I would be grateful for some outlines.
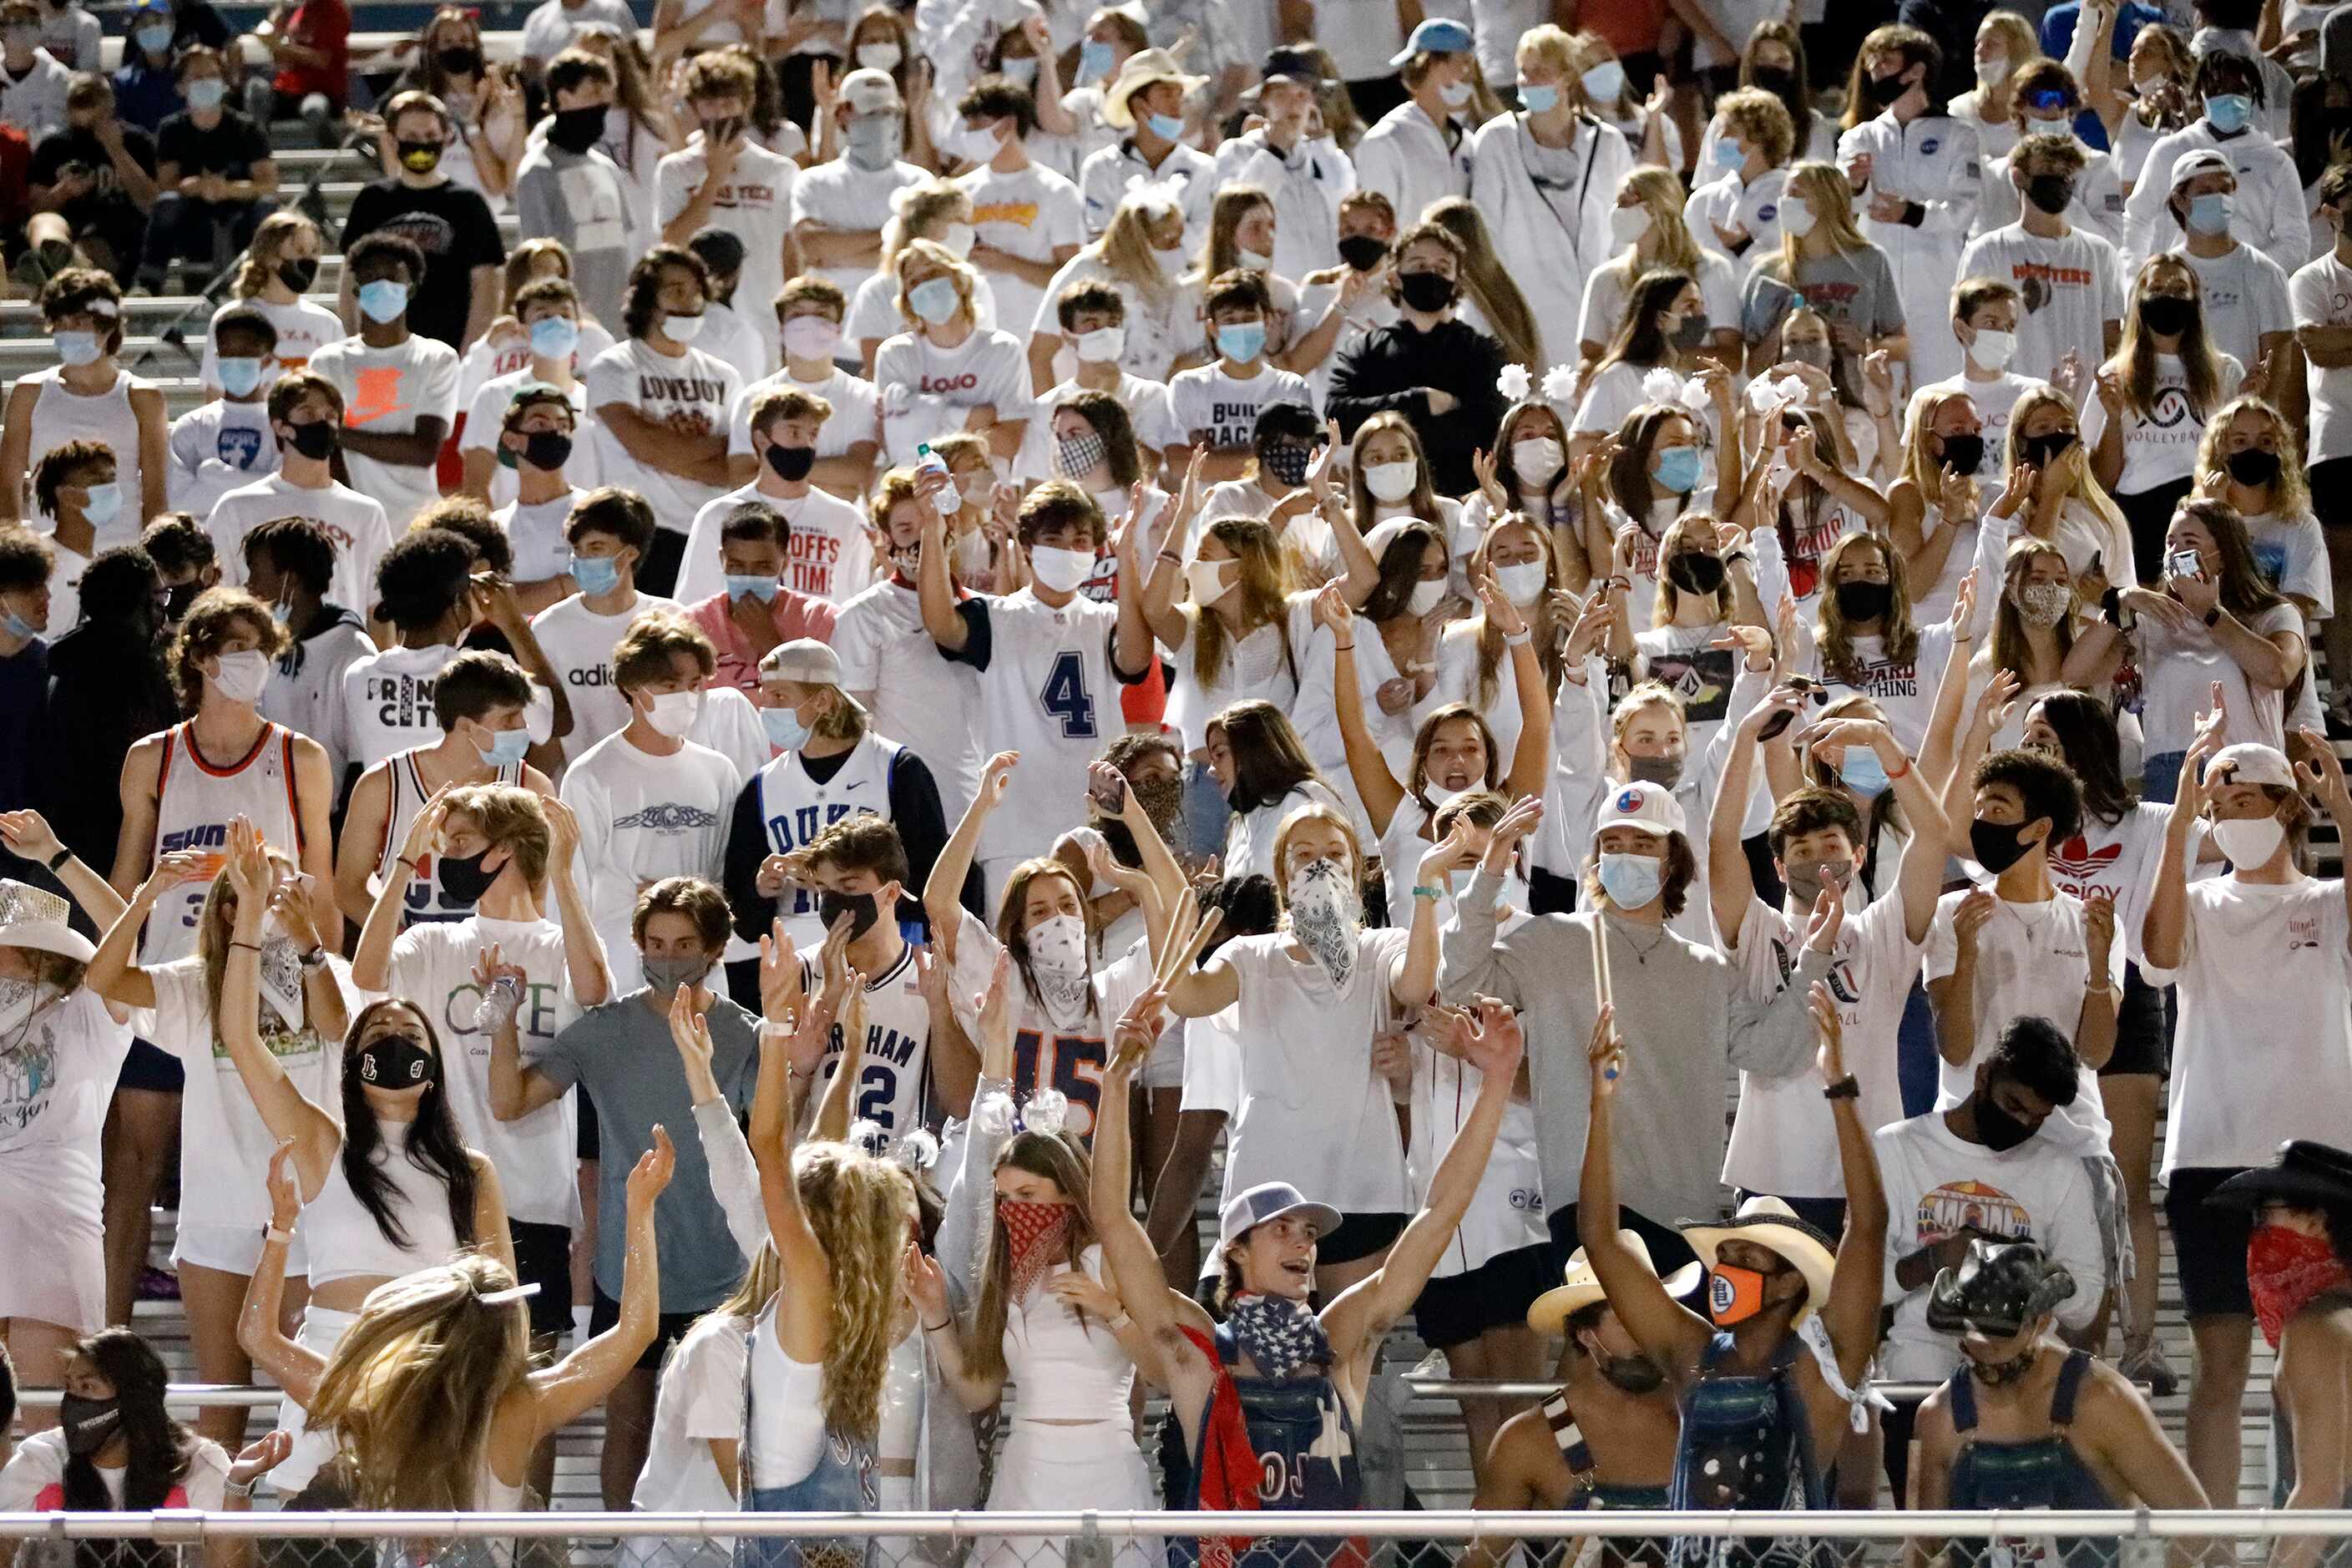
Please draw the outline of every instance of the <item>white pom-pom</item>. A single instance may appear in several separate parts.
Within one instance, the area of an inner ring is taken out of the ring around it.
[[[937,1163],[940,1152],[938,1141],[927,1129],[916,1128],[898,1140],[890,1151],[890,1158],[906,1168],[914,1171],[929,1170]]]
[[[1182,210],[1177,187],[1168,182],[1136,174],[1128,184],[1126,200],[1139,207],[1151,221],[1160,221]]]
[[[1781,379],[1773,388],[1776,396],[1798,406],[1805,405],[1811,400],[1811,394],[1805,383],[1798,377],[1791,375]]]
[[[1526,398],[1531,387],[1531,378],[1526,366],[1516,363],[1507,363],[1498,373],[1497,390],[1507,400],[1516,402]]]
[[[1009,1096],[1000,1090],[982,1096],[975,1107],[971,1118],[971,1125],[977,1133],[985,1137],[1001,1139],[1010,1134],[1014,1123],[1013,1106]]]
[[[1574,400],[1578,377],[1573,366],[1557,363],[1546,372],[1541,384],[1542,397],[1552,403],[1565,405]]]
[[[1747,395],[1750,407],[1759,413],[1769,412],[1782,395],[1779,385],[1767,377],[1759,377],[1749,384]]]
[[[1711,405],[1711,397],[1706,384],[1694,377],[1684,384],[1681,389],[1679,400],[1683,406],[1696,413],[1704,413]]]
[[[1644,374],[1641,384],[1642,396],[1644,403],[1673,405],[1681,401],[1683,380],[1672,368],[1657,367]]]
[[[877,1153],[887,1142],[887,1134],[878,1123],[869,1119],[862,1119],[850,1125],[845,1139],[846,1143],[870,1153]]]
[[[1066,1096],[1059,1090],[1046,1089],[1035,1092],[1024,1108],[1022,1121],[1025,1131],[1055,1136],[1062,1131],[1067,1121],[1068,1102]]]

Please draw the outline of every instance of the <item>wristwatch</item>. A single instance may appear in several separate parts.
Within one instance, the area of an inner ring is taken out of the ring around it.
[[[2202,618],[2203,624],[2209,629],[2217,626],[2223,614],[2221,607],[2217,604],[2208,611]]]
[[[1824,1087],[1823,1099],[1832,1100],[1858,1099],[1860,1090],[1857,1079],[1851,1073],[1835,1082]]]

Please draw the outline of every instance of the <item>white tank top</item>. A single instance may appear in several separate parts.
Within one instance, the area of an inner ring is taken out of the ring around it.
[[[166,731],[158,772],[158,794],[151,866],[169,852],[184,849],[207,851],[215,858],[205,877],[167,889],[148,921],[141,948],[141,963],[150,966],[193,954],[197,950],[197,925],[204,902],[225,856],[228,826],[238,815],[248,817],[268,845],[299,859],[303,847],[297,801],[291,731],[266,721],[253,747],[242,757],[218,767],[197,753],[189,721]]]
[[[877,1457],[880,1462],[914,1462],[921,1432],[927,1385],[927,1373],[921,1331],[913,1329],[893,1347],[886,1367],[881,1418],[877,1432]]]
[[[431,794],[416,769],[416,757],[430,747],[418,747],[395,754],[386,761],[388,800],[385,834],[380,847],[371,893],[381,889],[417,815]],[[475,914],[474,905],[460,901],[440,884],[438,853],[429,850],[422,857],[406,889],[403,926],[422,922],[455,922]],[[500,764],[493,782],[504,785],[520,785],[523,763]]]
[[[1020,1390],[1013,1414],[1015,1422],[1052,1420],[1117,1423],[1124,1436],[1130,1421],[1129,1400],[1136,1368],[1108,1327],[1098,1321],[1086,1320],[1046,1289],[1049,1273],[1021,1303],[1008,1305],[1003,1348],[1008,1371]],[[1088,1246],[1079,1258],[1083,1271],[1100,1282],[1105,1275],[1101,1247]]]
[[[851,751],[838,759],[838,770],[822,785],[810,777],[800,752],[784,752],[762,767],[755,777],[759,808],[770,854],[788,854],[805,849],[826,827],[855,815],[874,815],[887,820],[890,816],[889,785],[892,772],[905,747],[869,730]],[[787,934],[804,950],[822,942],[825,934],[818,920],[815,893],[794,885],[778,900],[778,912],[785,921]]]
[[[824,1364],[797,1363],[784,1353],[775,1328],[776,1305],[772,1300],[753,1326],[749,1363],[752,1428],[747,1433],[751,1449],[751,1486],[757,1490],[788,1487],[806,1479],[817,1465],[828,1438],[822,1394]]]
[[[355,1276],[395,1278],[446,1261],[460,1248],[443,1182],[416,1166],[401,1149],[408,1130],[402,1124],[380,1124],[387,1142],[375,1152],[373,1163],[388,1177],[395,1192],[389,1204],[410,1241],[405,1249],[391,1241],[349,1185],[340,1150],[317,1195],[304,1206],[303,1229],[308,1244],[312,1287]]]
[[[115,521],[97,531],[96,544],[99,549],[135,543],[142,531],[142,472],[138,425],[129,399],[132,386],[147,384],[119,368],[111,389],[91,396],[75,393],[62,383],[63,366],[55,364],[30,378],[38,388],[31,416],[26,465],[28,471],[45,454],[72,439],[84,438],[105,444],[114,455],[122,504]]]

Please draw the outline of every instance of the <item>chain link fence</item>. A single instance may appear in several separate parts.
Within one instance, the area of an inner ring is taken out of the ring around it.
[[[8,1568],[2352,1568],[2352,1512],[2059,1513],[1680,1513],[1633,1511],[1263,1514],[604,1515],[558,1513],[425,1515],[165,1512],[145,1515],[0,1515],[0,1563]]]

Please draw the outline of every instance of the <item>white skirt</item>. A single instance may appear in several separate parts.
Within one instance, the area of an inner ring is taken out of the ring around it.
[[[993,1482],[985,1507],[993,1511],[1065,1511],[1075,1499],[1086,1499],[1086,1506],[1105,1511],[1153,1510],[1160,1506],[1145,1460],[1125,1423],[1094,1423],[1074,1426],[1021,1423],[1017,1420],[996,1462]],[[972,1568],[1034,1568],[1042,1543],[1038,1537],[985,1539],[972,1561]],[[1138,1537],[1120,1542],[1114,1555],[1114,1568],[1158,1568],[1164,1555],[1159,1540]]]
[[[0,1268],[0,1320],[22,1318],[82,1332],[95,1332],[105,1324],[102,1191],[93,1171],[84,1174],[85,1161],[55,1144],[35,1144],[0,1160],[0,1258],[17,1260],[41,1259],[41,1266]]]
[[[270,1483],[281,1497],[289,1499],[307,1486],[335,1452],[332,1439],[308,1428],[306,1412],[289,1397],[279,1402],[278,1429],[288,1433],[294,1441],[289,1458],[270,1472]],[[332,1310],[312,1304],[306,1306],[296,1342],[323,1358],[331,1358],[341,1339],[358,1318],[358,1313]]]

